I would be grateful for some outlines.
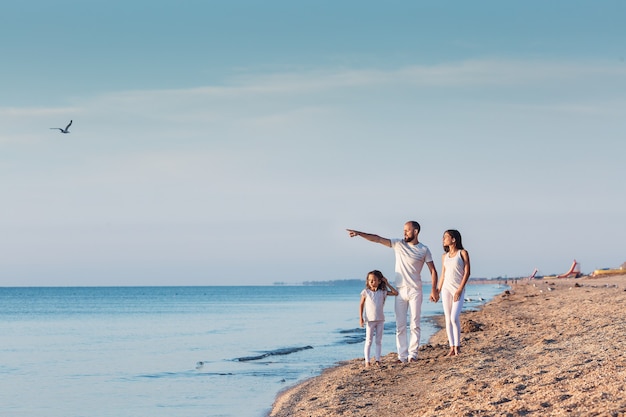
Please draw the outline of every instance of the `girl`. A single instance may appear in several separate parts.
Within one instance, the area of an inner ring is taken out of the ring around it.
[[[470,261],[468,252],[463,247],[460,234],[458,230],[451,229],[446,231],[443,236],[443,241],[444,253],[442,256],[442,279],[439,284],[439,290],[442,301],[444,311],[446,328],[450,349],[448,356],[454,356],[460,354],[460,316],[463,305],[465,287],[470,275]]]
[[[361,298],[359,311],[360,317],[360,326],[363,327],[367,322],[364,351],[366,367],[370,365],[370,353],[372,341],[375,333],[375,343],[376,347],[375,354],[376,365],[380,364],[382,344],[382,338],[384,327],[384,314],[383,310],[385,301],[387,295],[398,295],[397,291],[387,280],[380,271],[375,270],[368,273],[366,279],[366,287],[361,293]]]

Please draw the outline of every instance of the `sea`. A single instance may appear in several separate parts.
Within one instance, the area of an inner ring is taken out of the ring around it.
[[[364,330],[359,327],[358,317],[360,293],[365,283],[349,281],[345,284],[322,285],[229,286],[199,287],[0,287],[0,415],[4,417],[262,417],[267,416],[278,393],[342,361],[363,357]],[[430,285],[424,283],[421,342],[425,343],[438,330],[432,319],[442,313],[442,304],[429,302]],[[504,290],[504,286],[493,284],[470,284],[466,289],[465,310],[475,309]],[[385,308],[386,320],[382,354],[395,352],[395,322],[392,299],[388,299]]]

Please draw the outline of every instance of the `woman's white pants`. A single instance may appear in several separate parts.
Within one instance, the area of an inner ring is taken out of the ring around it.
[[[460,346],[460,337],[461,331],[460,316],[464,300],[464,289],[459,301],[454,302],[454,293],[444,287],[440,294],[443,306],[446,326],[446,331],[450,347]]]

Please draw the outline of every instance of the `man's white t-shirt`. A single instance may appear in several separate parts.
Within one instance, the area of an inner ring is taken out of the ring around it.
[[[391,239],[391,246],[396,255],[395,270],[395,283],[396,287],[407,287],[421,290],[422,286],[421,275],[421,271],[425,263],[432,262],[432,256],[428,247],[420,242],[416,245],[410,244],[401,239]]]

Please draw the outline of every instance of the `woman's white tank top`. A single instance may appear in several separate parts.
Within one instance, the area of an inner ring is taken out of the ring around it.
[[[456,292],[461,284],[463,278],[465,266],[463,258],[461,256],[461,250],[458,250],[456,254],[452,258],[446,253],[444,256],[444,263],[445,271],[443,287],[447,289],[452,292]]]

